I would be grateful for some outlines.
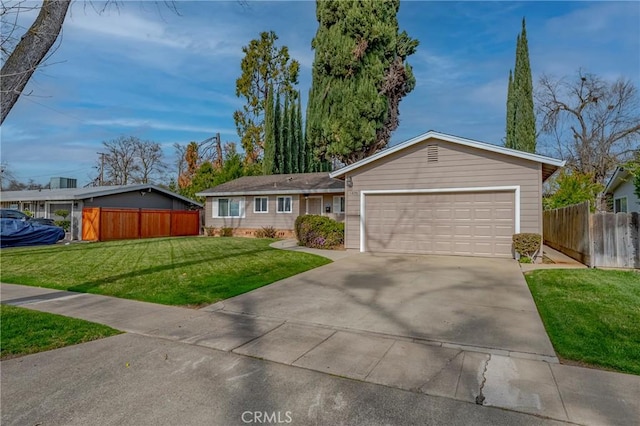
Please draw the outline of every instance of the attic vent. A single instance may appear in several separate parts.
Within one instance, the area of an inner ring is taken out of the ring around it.
[[[438,146],[436,145],[431,145],[427,146],[427,162],[430,163],[434,162],[438,162]]]

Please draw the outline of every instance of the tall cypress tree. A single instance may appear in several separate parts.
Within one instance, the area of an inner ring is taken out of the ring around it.
[[[304,135],[303,126],[302,112],[301,107],[301,98],[300,93],[298,97],[297,110],[297,129],[298,151],[298,168],[300,173],[305,173],[309,170],[307,168],[306,157],[306,140]]]
[[[287,174],[291,173],[291,166],[290,155],[291,151],[290,128],[290,98],[287,93],[284,98],[284,107],[283,112],[281,118],[282,128],[281,128],[283,143],[282,141],[283,149],[283,168],[281,173],[285,173]]]
[[[343,0],[339,1],[317,1],[316,14],[319,26],[312,44],[315,54],[307,116],[307,139],[314,150],[314,156],[326,159],[337,158],[347,165],[376,153],[387,145],[392,132],[399,125],[399,104],[402,98],[415,87],[415,79],[412,69],[406,62],[406,58],[415,52],[418,42],[399,29],[397,16],[400,0],[378,1]]]
[[[284,149],[281,125],[281,117],[280,96],[278,93],[276,96],[274,109],[273,130],[276,148],[274,170],[274,174],[279,174],[283,173],[284,161],[283,163],[284,153]]]
[[[298,102],[292,102],[291,109],[291,151],[291,168],[293,173],[300,173],[299,162],[299,158],[300,142],[298,136],[298,130],[299,126],[298,117]]]
[[[507,94],[506,117],[506,130],[505,147],[515,149],[515,137],[514,133],[515,129],[515,124],[513,82],[512,70],[509,71],[508,90]]]
[[[266,175],[270,175],[274,173],[276,151],[274,129],[274,106],[273,89],[272,85],[269,89],[268,94],[265,113],[265,130],[264,153],[264,157],[262,162],[263,174]]]
[[[525,20],[523,17],[522,24],[522,30],[517,39],[515,68],[513,74],[513,80],[511,86],[511,111],[509,111],[509,94],[507,102],[507,147],[529,152],[535,152],[536,146],[536,139],[535,118],[533,98],[533,86],[529,59]]]

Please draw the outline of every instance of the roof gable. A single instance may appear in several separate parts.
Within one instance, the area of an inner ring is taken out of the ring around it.
[[[609,180],[604,190],[605,194],[613,193],[622,183],[628,181],[630,178],[630,173],[627,169],[626,171],[622,166],[618,166]]]
[[[403,150],[420,143],[428,141],[430,139],[435,139],[497,153],[540,163],[542,164],[543,177],[543,181],[549,177],[560,167],[565,166],[565,161],[544,156],[511,149],[500,146],[432,131],[428,132],[377,153],[371,156],[333,172],[329,175],[333,178],[342,177],[347,173],[392,154]]]

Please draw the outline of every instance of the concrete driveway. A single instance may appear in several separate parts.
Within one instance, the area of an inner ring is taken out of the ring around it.
[[[512,260],[464,257],[355,254],[338,261],[214,305],[206,309],[248,314],[296,323],[321,325],[355,331],[362,331],[434,341],[461,347],[476,347],[486,349],[550,356],[555,354],[518,264]]]

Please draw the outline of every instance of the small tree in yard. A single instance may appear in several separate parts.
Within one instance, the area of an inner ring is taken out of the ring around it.
[[[563,170],[555,181],[554,192],[547,196],[543,200],[543,206],[545,210],[560,208],[580,203],[585,201],[589,201],[593,211],[597,196],[601,193],[604,188],[603,184],[594,183],[591,175],[578,172],[567,172]]]
[[[63,218],[63,220],[66,220],[70,213],[68,210],[60,209],[59,210],[55,210],[54,213],[55,215]]]

